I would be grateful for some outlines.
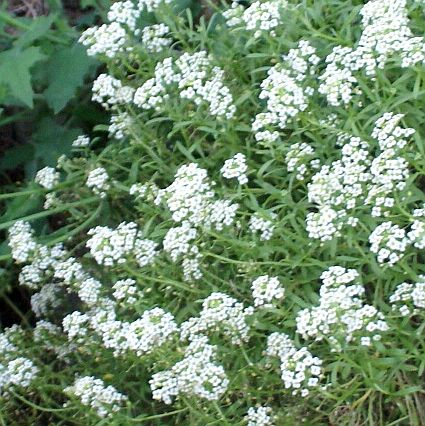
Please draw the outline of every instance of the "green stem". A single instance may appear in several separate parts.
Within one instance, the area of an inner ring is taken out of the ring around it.
[[[9,390],[14,396],[29,406],[37,410],[47,412],[57,412],[70,411],[75,409],[71,407],[67,408],[48,408],[42,407],[26,399],[12,390]]]
[[[6,294],[2,294],[2,296],[1,296],[4,300],[10,307],[21,319],[24,324],[29,328],[31,327],[27,319],[23,314],[10,299]]]
[[[172,415],[181,413],[187,411],[187,408],[183,408],[183,409],[173,411],[156,415],[152,415],[152,416],[138,418],[138,417],[129,420],[133,421],[131,422],[136,422],[141,423],[147,421],[161,418],[170,416]]]
[[[74,207],[82,206],[90,203],[94,201],[99,201],[99,197],[91,197],[77,202],[75,202],[66,204],[51,210],[44,211],[32,214],[24,217],[11,220],[0,224],[0,230],[7,229],[15,223],[20,220],[25,221],[30,221],[49,216],[56,213],[68,210],[69,208]]]

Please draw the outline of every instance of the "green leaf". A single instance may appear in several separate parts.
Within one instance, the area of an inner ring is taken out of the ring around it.
[[[81,129],[63,127],[59,125],[51,118],[44,118],[40,123],[33,135],[31,142],[35,149],[34,159],[39,162],[37,169],[42,165],[47,166],[55,166],[59,157],[64,154],[66,154],[70,151],[73,140],[81,133]]]
[[[39,47],[30,47],[24,50],[20,48],[16,47],[7,51],[0,53],[0,83],[5,83],[9,88],[13,96],[31,108],[33,107],[33,90],[31,84],[31,78],[30,69],[35,63],[45,58],[45,55],[42,54]]]
[[[60,112],[73,97],[77,88],[81,87],[84,82],[84,77],[89,73],[90,69],[97,61],[87,56],[85,49],[80,44],[76,44],[71,47],[59,50],[50,57],[46,67],[46,73],[48,77],[48,87],[44,93],[47,103],[56,113]]]
[[[55,15],[51,15],[47,16],[41,16],[36,18],[32,20],[31,24],[28,26],[28,30],[24,33],[15,41],[14,45],[17,47],[22,48],[30,45],[33,41],[38,39],[46,34],[49,30],[52,24],[55,19]]]

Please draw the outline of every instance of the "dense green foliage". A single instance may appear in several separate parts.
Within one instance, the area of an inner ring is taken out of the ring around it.
[[[80,39],[105,67],[93,85],[93,98],[106,108],[118,130],[104,120],[96,123],[90,138],[76,140],[72,124],[58,127],[50,117],[42,119],[32,141],[38,168],[51,165],[19,191],[0,194],[5,209],[0,228],[10,234],[1,259],[9,262],[4,273],[13,278],[21,267],[20,284],[33,292],[32,306],[37,322],[33,332],[31,313],[23,313],[23,327],[5,330],[1,337],[16,347],[0,353],[0,368],[11,369],[9,361],[21,356],[33,362],[30,383],[0,382],[0,421],[4,424],[105,425],[297,425],[425,425],[424,377],[425,361],[425,289],[424,244],[425,105],[424,8],[422,2],[371,0],[370,22],[361,18],[368,12],[363,2],[326,0],[293,2],[270,0],[231,9],[223,3],[207,18],[185,2],[159,2],[151,13],[143,12],[136,21],[105,18],[124,27],[122,38],[101,28],[94,35],[86,31]],[[27,84],[16,84],[16,72],[0,75],[8,101],[56,113],[89,114],[71,99],[94,64],[80,45],[66,40],[67,49],[56,46],[58,18],[42,17],[10,44],[0,67],[19,69]],[[94,388],[77,381],[92,376],[115,388],[117,405],[96,399],[85,401],[78,392],[90,395]],[[277,284],[264,307],[254,288],[256,279],[267,276],[264,282]],[[245,14],[259,4],[279,15],[275,25],[264,11],[255,19]],[[149,39],[142,30],[160,22],[168,26],[164,34]],[[261,423],[248,409],[270,406],[270,419]],[[188,347],[190,340],[200,344],[200,368]],[[155,394],[160,382],[171,389],[169,398]],[[291,382],[295,370],[304,372],[299,388]],[[346,48],[339,59],[330,56],[334,48]],[[234,299],[230,309],[226,297],[209,299],[216,292]],[[266,15],[266,28],[249,28],[252,21],[259,25]],[[379,233],[389,223],[394,227],[381,239]],[[301,146],[312,149],[304,155],[296,154]],[[178,374],[177,364],[191,360]],[[362,45],[365,34],[376,41]],[[275,332],[285,343],[270,340]],[[240,158],[226,170],[229,159]],[[165,370],[173,380],[160,376]]]

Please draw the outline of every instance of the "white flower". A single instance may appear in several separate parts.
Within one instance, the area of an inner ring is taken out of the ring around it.
[[[203,301],[202,310],[199,317],[193,317],[186,321],[181,326],[181,338],[192,340],[200,334],[216,330],[221,331],[224,335],[229,337],[234,344],[239,345],[248,340],[250,328],[246,321],[253,313],[253,307],[244,308],[243,304],[237,301],[237,300],[222,293],[215,292]]]
[[[252,31],[255,38],[259,38],[262,34],[268,33],[271,35],[275,35],[275,30],[282,22],[281,14],[283,13],[283,8],[287,7],[287,2],[284,0],[270,0],[262,2],[258,1],[253,2],[250,6],[245,9],[244,7],[235,1],[232,3],[232,7],[223,13],[226,23],[230,27],[239,27],[241,26],[248,31]]]
[[[170,33],[169,27],[164,24],[156,24],[143,28],[142,33],[142,43],[145,48],[148,52],[154,52],[158,53],[164,50],[171,45],[172,39],[166,36]]]
[[[162,401],[167,404],[172,404],[172,398],[181,394],[189,396],[194,396],[206,399],[212,401],[218,400],[224,393],[228,387],[229,381],[222,366],[216,363],[216,347],[209,344],[206,336],[199,336],[194,339],[186,349],[183,360],[179,361],[169,370],[162,371],[153,375],[149,383],[152,391],[153,399]]]
[[[157,243],[143,238],[141,231],[139,231],[136,223],[132,222],[123,222],[115,229],[98,226],[89,230],[88,233],[91,237],[86,244],[98,264],[107,266],[111,266],[127,262],[129,258],[132,258],[142,267],[152,263],[157,254],[156,249]]]
[[[86,135],[80,135],[72,142],[72,146],[75,147],[85,147],[89,145],[90,143],[90,138]]]
[[[60,173],[55,170],[55,168],[51,167],[46,167],[44,168],[39,170],[36,175],[34,180],[37,183],[46,189],[52,190],[50,189],[52,189],[59,183]]]
[[[165,4],[169,4],[173,1],[171,0],[139,0],[138,3],[138,10],[142,10],[146,8],[147,12],[153,12],[161,6],[161,5]]]
[[[418,314],[421,310],[425,309],[425,275],[420,275],[417,282],[413,284],[407,283],[406,282],[399,284],[389,299],[393,309],[399,312],[402,316],[406,316],[414,314]]]
[[[296,320],[298,333],[305,339],[313,338],[318,342],[325,338],[329,341],[332,351],[339,351],[343,350],[344,345],[351,342],[363,344],[372,340],[379,340],[382,332],[389,330],[383,315],[371,305],[363,304],[362,298],[364,294],[364,288],[355,282],[359,275],[355,270],[335,266],[322,273],[321,278],[323,284],[320,290],[320,298],[319,305],[310,309],[306,308],[298,312]]]
[[[249,230],[253,233],[260,232],[260,239],[264,241],[270,240],[273,235],[274,230],[275,226],[273,220],[269,220],[262,217],[258,214],[253,214],[250,219],[249,224]],[[273,213],[269,213],[270,218],[274,220],[277,216]]]
[[[248,179],[246,173],[248,168],[246,162],[246,158],[244,154],[238,153],[231,158],[225,161],[223,166],[220,171],[223,176],[227,179],[237,178],[238,182],[242,185],[247,183]]]
[[[248,410],[246,418],[248,422],[248,426],[272,426],[275,424],[271,415],[272,411],[271,407],[265,406],[260,406],[255,408],[251,406]]]
[[[119,411],[128,398],[124,395],[120,393],[111,385],[106,386],[103,381],[92,376],[85,376],[76,379],[73,385],[65,388],[64,392],[71,396],[79,398],[82,404],[90,407],[101,417],[111,417],[115,412]]]
[[[275,304],[277,300],[283,299],[285,293],[285,289],[281,285],[279,279],[276,277],[270,277],[267,275],[263,275],[254,280],[251,287],[252,293],[254,300],[254,306],[264,308],[271,307]]]
[[[101,167],[99,167],[89,172],[87,179],[86,184],[94,193],[98,195],[102,198],[106,198],[106,193],[110,188],[109,177],[105,169]]]
[[[387,263],[391,266],[398,262],[403,256],[408,244],[409,240],[407,239],[405,230],[390,221],[384,222],[376,227],[369,237],[369,242],[371,245],[371,251],[377,255],[377,260],[379,264]]]
[[[192,54],[184,53],[176,61],[172,58],[167,58],[156,64],[154,77],[148,80],[136,90],[134,97],[134,103],[142,109],[161,111],[172,93],[177,89],[180,97],[192,102],[197,106],[201,106],[204,102],[208,107],[210,114],[220,119],[231,119],[236,111],[230,91],[224,83],[224,72],[219,67],[213,67],[206,51],[201,51]]]
[[[318,386],[322,375],[322,362],[319,358],[315,357],[304,347],[297,350],[293,343],[286,334],[276,332],[271,334],[268,338],[267,343],[266,355],[270,357],[278,357],[280,360],[281,377],[286,389],[292,389],[292,395],[302,394],[300,396],[306,396],[310,393],[310,389]]]
[[[128,1],[119,1],[112,4],[108,12],[107,17],[110,22],[114,22],[125,25],[132,31],[134,31],[136,27],[136,21],[140,14],[140,11],[136,9],[132,1],[126,0]]]
[[[92,92],[92,100],[101,104],[106,109],[115,109],[119,105],[125,105],[132,102],[135,90],[132,87],[123,85],[121,81],[105,73],[99,75],[93,83]]]
[[[109,58],[113,58],[120,52],[122,52],[127,39],[126,31],[120,23],[116,22],[112,22],[111,24],[104,24],[100,27],[96,26],[89,28],[83,32],[79,39],[79,42],[88,47],[87,53],[91,56],[102,54],[106,55]]]

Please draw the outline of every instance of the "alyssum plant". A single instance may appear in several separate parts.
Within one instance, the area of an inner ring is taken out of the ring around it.
[[[108,69],[93,82],[93,100],[111,112],[110,126],[97,126],[96,132],[108,132],[108,143],[83,134],[75,140],[73,156],[60,158],[56,168],[41,169],[25,195],[45,193],[45,210],[7,225],[12,256],[21,267],[18,283],[32,290],[31,306],[37,320],[33,330],[14,326],[1,333],[0,384],[3,424],[12,424],[20,413],[57,424],[97,425],[164,424],[207,425],[288,425],[302,423],[324,425],[424,425],[425,311],[425,223],[423,118],[425,85],[425,50],[422,3],[399,0],[293,2],[270,0],[219,7],[209,21],[194,22],[191,14],[169,0],[114,2],[108,14],[109,23],[86,30],[79,39]],[[51,233],[41,219],[59,213],[63,227]]]

